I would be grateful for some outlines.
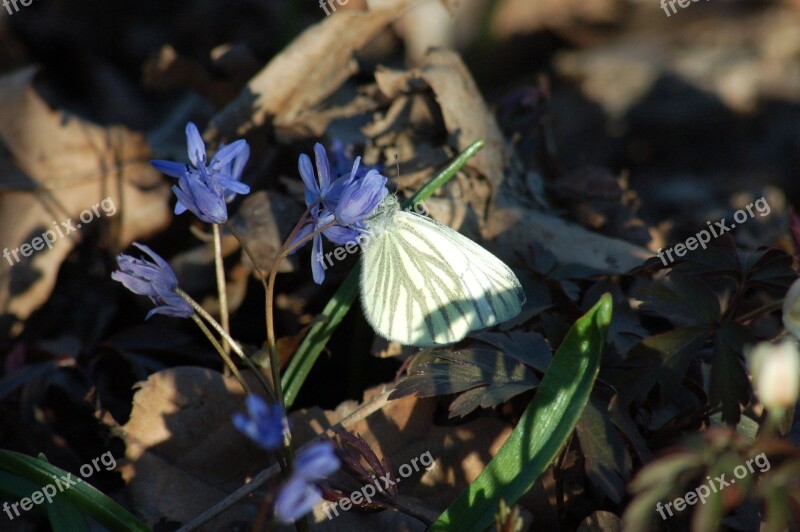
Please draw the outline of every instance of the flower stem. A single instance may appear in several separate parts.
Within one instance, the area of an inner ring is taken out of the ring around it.
[[[210,342],[219,353],[228,368],[239,382],[247,395],[251,393],[249,387],[228,354],[220,343],[219,343],[210,330],[195,312],[191,317],[206,336]]]
[[[216,278],[220,309],[220,319],[222,328],[227,334],[223,336],[222,345],[225,352],[229,355],[231,348],[227,339],[230,333],[229,315],[228,308],[226,284],[222,254],[220,228],[219,224],[212,224],[213,232]]]
[[[737,318],[737,322],[743,323],[759,316],[773,312],[773,311],[781,309],[784,301],[783,298],[779,300],[771,303],[754,310],[743,315]]]
[[[283,407],[284,401],[281,385],[280,374],[280,365],[277,352],[274,326],[273,305],[275,281],[280,263],[291,253],[324,231],[333,226],[335,222],[330,223],[318,229],[296,242],[292,243],[299,231],[305,223],[310,211],[309,207],[282,246],[272,266],[267,284],[266,300],[267,332],[267,341],[270,357],[270,364],[276,393]]]
[[[243,351],[237,342],[230,337],[213,317],[192,298],[182,290],[176,287],[175,291],[179,296],[192,306],[196,313],[208,322],[228,343],[233,350],[243,361],[254,374],[265,391],[272,401],[277,403],[277,399],[274,391],[261,372]],[[216,338],[214,338],[213,342],[216,342]]]

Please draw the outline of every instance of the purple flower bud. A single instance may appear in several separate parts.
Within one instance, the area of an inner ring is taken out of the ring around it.
[[[325,477],[338,470],[341,464],[339,459],[335,453],[333,445],[328,442],[322,441],[313,444],[298,455],[295,461],[293,475],[311,481],[315,481]]]
[[[310,512],[313,508],[322,498],[321,490],[313,484],[306,482],[303,478],[292,477],[284,484],[278,493],[275,503],[274,510],[275,515],[279,521],[285,524],[291,523]]]
[[[236,413],[233,418],[233,422],[237,429],[244,433],[258,445],[266,450],[274,450],[283,444],[284,431],[287,427],[285,414],[283,408],[278,404],[270,405],[258,396],[250,394],[246,399],[247,415],[240,413]]]
[[[148,296],[156,306],[147,314],[146,319],[158,313],[176,317],[190,317],[194,312],[193,308],[174,291],[178,284],[177,277],[167,262],[148,247],[134,242],[134,246],[147,253],[154,262],[136,258],[121,253],[117,259],[119,271],[112,272],[111,277],[136,294]]]

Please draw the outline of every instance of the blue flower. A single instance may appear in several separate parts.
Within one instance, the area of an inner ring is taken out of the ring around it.
[[[305,481],[304,479],[292,477],[283,485],[276,498],[274,509],[275,515],[279,521],[285,524],[289,524],[310,512],[313,508],[322,498],[321,490],[316,486]]]
[[[364,230],[363,221],[383,200],[388,193],[385,186],[386,178],[373,169],[368,172],[363,178],[352,181],[343,191],[334,212],[337,223],[345,226],[356,227],[360,230]]]
[[[332,223],[322,234],[331,241],[340,245],[358,241],[359,235],[367,230],[363,221],[382,201],[388,192],[385,186],[387,179],[373,168],[364,173],[359,171],[360,157],[356,158],[347,173],[340,175],[335,179],[331,180],[331,169],[325,149],[318,143],[314,146],[317,173],[315,177],[310,157],[304,154],[300,156],[298,166],[301,177],[305,185],[305,202],[310,211],[310,222],[299,231],[293,242],[297,242],[323,227]],[[324,281],[325,269],[320,258],[323,248],[321,235],[315,235],[312,244],[312,272],[314,281],[319,285]]]
[[[179,179],[178,184],[172,188],[178,200],[175,207],[175,215],[189,210],[202,220],[209,223],[223,223],[228,217],[226,203],[232,200],[236,194],[246,194],[250,192],[249,186],[240,182],[241,176],[250,153],[248,144],[243,140],[238,140],[229,145],[221,145],[208,165],[205,145],[195,124],[190,122],[186,127],[188,153],[192,166],[171,161],[154,160],[150,163],[161,172]]]
[[[134,242],[133,245],[148,254],[154,262],[136,258],[121,253],[117,259],[120,270],[111,273],[111,277],[136,294],[148,296],[156,306],[147,314],[146,319],[157,313],[175,317],[188,317],[194,314],[193,307],[174,292],[178,284],[177,277],[167,262],[148,247]]]
[[[283,444],[284,431],[287,427],[285,412],[279,404],[269,405],[257,395],[247,395],[246,402],[248,414],[236,413],[233,418],[234,425],[263,449],[268,450],[274,450]]]
[[[341,464],[331,443],[325,441],[321,441],[311,445],[298,455],[294,463],[294,469],[292,475],[306,480],[312,482],[325,477],[338,470]]]
[[[321,491],[314,483],[338,470],[341,464],[331,444],[327,442],[318,442],[313,444],[297,456],[292,473],[277,495],[274,510],[276,516],[282,523],[290,523],[310,512],[315,504],[321,500],[322,496]]]

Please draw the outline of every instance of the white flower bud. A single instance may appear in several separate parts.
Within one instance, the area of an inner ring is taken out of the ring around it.
[[[755,390],[762,404],[768,409],[782,409],[794,406],[797,401],[800,390],[800,354],[795,340],[791,339],[775,344],[764,342],[760,343],[750,350],[747,354]]]

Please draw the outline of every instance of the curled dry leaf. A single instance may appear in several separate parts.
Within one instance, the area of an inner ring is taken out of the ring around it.
[[[186,522],[231,493],[253,475],[267,466],[267,453],[259,450],[233,427],[231,417],[235,411],[244,411],[241,389],[236,381],[211,370],[192,367],[179,367],[152,374],[135,395],[131,419],[121,430],[127,446],[127,463],[121,469],[136,508],[151,524],[163,519]],[[479,474],[509,436],[512,427],[496,419],[480,418],[461,425],[441,427],[432,424],[437,401],[406,397],[387,404],[384,408],[346,428],[361,435],[380,458],[387,458],[395,475],[404,464],[417,464],[417,469],[401,479],[400,501],[430,518],[435,517]],[[290,420],[295,446],[299,447],[341,420],[359,406],[355,401],[347,401],[331,412],[316,407],[291,413]],[[315,511],[315,520],[336,527],[360,522],[372,529],[382,523],[420,523],[389,512],[366,516],[345,511],[329,522],[319,504]],[[260,496],[240,503],[222,514],[208,525],[214,529],[239,520],[252,521],[260,503]],[[435,463],[427,472],[419,457],[429,452]],[[365,391],[364,401],[380,395],[381,387]]]
[[[0,247],[11,251],[24,245],[38,245],[39,251],[30,251],[17,262],[10,256],[0,261],[0,313],[23,321],[50,296],[61,263],[88,230],[78,217],[82,214],[100,229],[101,224],[112,228],[112,245],[122,249],[134,239],[155,233],[169,222],[168,202],[169,188],[158,173],[149,166],[150,150],[144,137],[121,126],[101,126],[59,110],[52,110],[32,86],[37,68],[31,67],[11,73],[0,79],[0,138],[14,161],[3,159],[2,166],[7,169],[16,168],[4,176],[0,186]],[[50,246],[44,244],[42,234],[49,229],[56,237]],[[75,229],[70,232],[66,224],[69,219]],[[57,229],[63,229],[63,237],[56,234]]]
[[[205,135],[207,140],[224,140],[245,135],[250,129],[264,125],[271,120],[279,136],[285,140],[308,134],[297,120],[304,111],[317,105],[337,90],[358,69],[354,54],[407,8],[419,2],[419,0],[387,0],[366,12],[342,11],[327,17],[307,29],[255,76],[248,83],[235,99],[214,117]]]
[[[503,180],[506,165],[510,156],[510,148],[501,131],[494,116],[489,110],[472,77],[458,53],[447,50],[433,50],[427,55],[424,65],[418,69],[401,72],[380,68],[376,73],[376,80],[381,90],[388,98],[393,99],[403,93],[418,90],[419,80],[423,80],[435,94],[453,147],[460,152],[477,140],[484,139],[485,145],[466,165],[475,169],[488,180],[491,186],[490,194],[495,195]]]

